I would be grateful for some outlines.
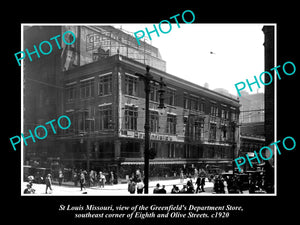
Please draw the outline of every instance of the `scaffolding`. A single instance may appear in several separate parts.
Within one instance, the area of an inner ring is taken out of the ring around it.
[[[86,35],[86,51],[88,52],[92,51],[93,57],[93,62],[116,54],[120,54],[134,60],[157,68],[165,71],[165,62],[161,59],[157,48],[153,47],[149,41],[148,37],[144,37],[139,46],[132,32],[127,31],[122,28],[118,29],[111,26],[88,26],[87,28],[96,32],[90,33]]]

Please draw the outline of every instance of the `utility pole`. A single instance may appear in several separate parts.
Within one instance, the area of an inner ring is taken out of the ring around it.
[[[150,66],[146,65],[146,73],[145,75],[137,73],[135,73],[135,75],[140,77],[139,78],[144,81],[145,93],[145,123],[144,127],[145,131],[145,136],[144,157],[144,193],[148,195],[149,187],[149,159],[150,139],[150,132],[149,113],[149,98],[151,83],[156,83],[160,84],[160,91],[159,89],[160,97],[160,103],[158,107],[159,108],[164,108],[163,100],[163,92],[164,94],[163,86],[166,86],[162,79],[162,77],[160,81],[155,80],[149,71],[150,71]]]

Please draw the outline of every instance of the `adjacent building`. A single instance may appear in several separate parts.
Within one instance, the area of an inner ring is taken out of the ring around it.
[[[239,156],[244,156],[248,153],[249,157],[254,157],[254,151],[259,152],[260,148],[266,145],[265,140],[265,104],[264,93],[260,93],[250,94],[243,90],[242,95],[239,99],[240,99],[241,108],[240,117],[240,147]],[[248,163],[243,166],[243,171],[255,170],[261,164],[253,162],[254,167],[252,169]]]

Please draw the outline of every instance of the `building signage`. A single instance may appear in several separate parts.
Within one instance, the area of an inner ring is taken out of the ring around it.
[[[184,142],[184,136],[174,135],[167,135],[152,133],[150,133],[150,138],[151,140],[164,141]],[[143,132],[137,131],[121,130],[121,132],[119,134],[120,137],[127,137],[131,138],[144,139],[145,137],[145,133]]]

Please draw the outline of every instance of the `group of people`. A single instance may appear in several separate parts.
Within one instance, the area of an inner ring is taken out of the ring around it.
[[[180,188],[176,185],[173,185],[173,189],[172,187],[170,194],[194,193],[205,192],[204,188],[205,184],[205,177],[199,175],[195,181],[196,189],[193,183],[193,180],[190,176],[187,181],[185,185],[184,183],[182,189],[178,189]],[[128,192],[131,194],[142,194],[144,190],[144,186],[145,186],[140,176],[138,175],[130,178],[128,184]],[[165,194],[167,193],[165,185],[160,185],[158,182],[153,190],[154,195],[155,194]]]
[[[80,191],[85,190],[87,186],[95,186],[99,185],[100,188],[104,188],[105,184],[107,183],[106,181],[106,177],[104,173],[100,171],[99,171],[98,175],[96,171],[91,170],[89,174],[86,170],[81,170],[77,172],[74,171],[73,176],[74,185],[76,186],[80,183]],[[24,190],[24,194],[31,194],[35,193],[35,189],[33,189],[33,182],[36,182],[35,177],[31,175],[27,177],[28,183],[25,189]],[[49,189],[51,193],[52,191],[52,186],[53,180],[51,174],[47,174],[44,180],[46,187],[45,193],[47,194]],[[58,183],[60,187],[62,183],[64,178],[64,176],[62,170],[61,169],[58,173]],[[113,184],[115,179],[115,174],[112,172],[110,172],[109,177],[109,181],[108,183]]]
[[[112,170],[107,177],[104,172],[100,171],[97,174],[97,171],[91,170],[89,173],[85,170],[80,170],[77,172],[74,171],[73,176],[74,185],[77,186],[79,182],[81,190],[84,189],[86,189],[87,186],[91,187],[94,186],[99,186],[100,188],[104,188],[105,184],[107,184],[107,183],[112,185],[116,183],[117,181],[115,173]]]
[[[171,194],[180,194],[184,193],[195,194],[201,192],[205,192],[204,185],[205,187],[205,180],[206,178],[207,177],[198,175],[195,182],[195,186],[194,187],[193,181],[191,177],[189,177],[186,183],[186,184],[183,185],[182,189],[180,189],[175,185],[173,185],[173,187],[171,190]],[[196,189],[195,187],[196,185]]]
[[[221,194],[227,194],[229,193],[228,188],[228,182],[230,178],[226,176],[225,178],[219,175],[217,175],[213,177],[212,181],[214,185],[213,189],[214,191],[214,193]],[[239,179],[235,181],[236,185],[236,190],[237,190],[241,193],[243,193],[241,180]]]
[[[230,176],[226,175],[215,175],[212,179],[213,185],[214,183],[214,188],[213,188],[215,193],[225,194],[232,193],[243,193],[243,191],[248,190],[249,190],[250,195],[252,193],[256,193],[260,192],[261,193],[265,192],[266,188],[266,184],[264,176],[254,176],[250,175],[243,178],[241,176],[237,175]]]
[[[25,188],[23,193],[26,194],[33,194],[35,193],[35,189],[33,187],[34,176],[30,175],[29,177],[28,175],[28,182],[26,186],[26,188]],[[52,193],[53,188],[52,190],[52,179],[51,174],[47,174],[47,176],[45,178],[45,182],[46,188],[45,192],[47,195],[48,191],[49,188]]]

